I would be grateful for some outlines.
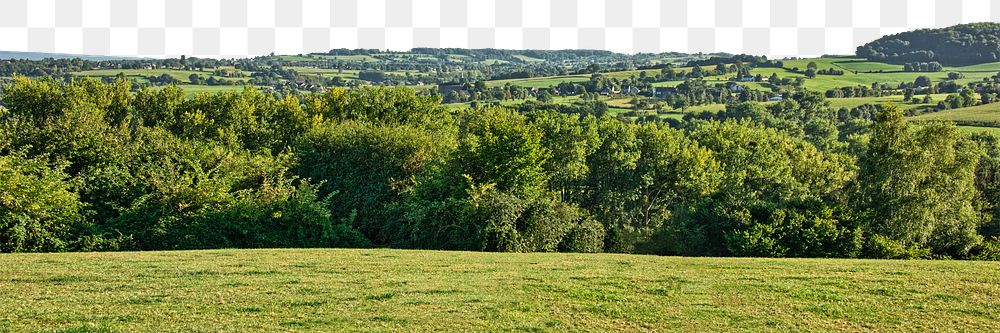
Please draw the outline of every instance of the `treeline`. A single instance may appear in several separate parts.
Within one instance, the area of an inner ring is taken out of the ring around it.
[[[922,29],[886,36],[857,48],[857,55],[871,60],[898,64],[918,62],[938,62],[948,65],[965,65],[1000,61],[1000,23],[987,22],[958,25],[946,28],[934,29]]]
[[[74,72],[98,69],[123,69],[168,68],[187,70],[199,70],[203,71],[207,68],[216,68],[220,66],[238,65],[243,62],[247,62],[252,60],[222,60],[202,58],[191,58],[183,56],[179,58],[163,59],[139,59],[131,60],[127,59],[105,60],[86,60],[77,58],[69,59],[46,59],[38,60],[16,59],[0,59],[0,76],[7,77],[18,75],[35,77],[62,76]]]
[[[903,69],[904,72],[939,72],[944,70],[943,66],[939,63],[935,61],[930,62],[919,62],[905,63]]]
[[[135,250],[216,248],[385,246],[402,248],[523,251],[629,252],[686,255],[907,258],[921,257],[996,258],[1000,251],[996,218],[998,152],[997,137],[966,138],[951,123],[910,124],[893,108],[847,120],[838,118],[820,94],[799,94],[768,108],[756,103],[735,103],[718,118],[642,124],[535,109],[517,111],[492,107],[450,112],[433,96],[418,95],[410,89],[371,87],[278,98],[255,89],[189,98],[178,88],[132,92],[127,81],[104,84],[90,80],[63,82],[17,78],[2,91],[0,146],[0,251]]]

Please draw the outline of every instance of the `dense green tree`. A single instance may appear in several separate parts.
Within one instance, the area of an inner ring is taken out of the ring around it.
[[[682,132],[651,124],[643,125],[632,125],[610,120],[603,120],[599,125],[599,146],[586,160],[590,171],[586,186],[587,193],[581,204],[603,223],[608,231],[606,245],[608,252],[632,252],[639,245],[646,242],[671,216],[674,209],[700,196],[712,192],[718,181],[716,170],[717,164],[708,152],[683,136]]]
[[[975,187],[974,182],[975,163],[980,157],[980,151],[961,135],[954,125],[936,122],[923,125],[915,129],[904,120],[900,111],[894,107],[887,107],[877,117],[873,126],[868,150],[861,159],[858,183],[860,187],[858,203],[863,219],[873,234],[872,242],[869,246],[869,255],[881,257],[917,256],[927,253],[957,257],[966,256],[971,247],[981,241],[975,230],[980,226],[980,219],[974,208]]]
[[[608,108],[590,92],[574,106],[527,102],[513,110],[493,107],[450,112],[436,97],[405,88],[367,87],[302,94],[291,91],[266,93],[252,87],[227,93],[188,96],[177,87],[136,90],[123,76],[105,83],[90,79],[36,80],[15,77],[0,93],[0,247],[6,251],[372,246],[499,251],[641,252],[662,254],[797,257],[941,257],[986,259],[1000,257],[1000,240],[981,239],[997,236],[996,137],[979,134],[970,140],[949,123],[907,123],[898,110],[872,104],[834,111],[821,93],[785,91],[783,102],[758,104],[766,95],[740,94],[739,103],[723,88],[692,78],[678,85],[673,100],[688,105],[728,102],[726,110],[662,121],[655,116],[595,118]],[[994,91],[984,83],[967,86],[939,83],[931,88],[951,92],[943,107],[976,105]],[[511,87],[490,87],[468,83],[484,98],[522,98],[528,91]],[[638,78],[615,79],[597,75],[585,89],[642,85]],[[898,87],[876,86],[835,90],[837,96],[875,96]],[[191,67],[212,66],[193,58]],[[578,91],[572,83],[558,89]]]
[[[710,151],[721,166],[721,182],[713,194],[699,201],[695,209],[680,215],[671,225],[664,237],[678,243],[663,249],[664,253],[711,255],[798,256],[852,256],[855,251],[856,230],[839,206],[839,200],[847,183],[854,177],[853,160],[846,155],[819,151],[809,143],[778,131],[743,122],[703,123],[692,132],[692,138]],[[787,231],[792,226],[800,226],[799,232]]]
[[[216,144],[183,141],[163,132],[152,131],[141,135],[146,136],[142,154],[148,158],[146,165],[137,172],[137,177],[152,188],[106,224],[106,232],[125,235],[129,241],[124,244],[125,248],[146,250],[159,249],[186,249],[236,247],[308,247],[367,246],[367,240],[351,228],[334,222],[327,207],[317,196],[316,189],[307,183],[296,185],[287,176],[288,156],[257,155],[246,152],[236,153]]]
[[[337,124],[324,124],[306,133],[295,147],[298,158],[295,174],[320,183],[320,195],[331,195],[330,208],[334,217],[348,219],[367,236],[378,244],[390,244],[396,236],[396,224],[400,217],[394,213],[393,205],[399,205],[402,193],[412,186],[416,177],[425,171],[427,164],[440,159],[455,147],[449,141],[436,138],[430,133],[407,125],[392,126],[349,121]]]
[[[500,191],[529,196],[536,196],[546,191],[548,178],[544,167],[552,152],[541,144],[543,134],[541,130],[528,124],[525,117],[507,109],[488,108],[467,113],[462,118],[459,146],[455,156],[456,170],[467,176],[476,184],[494,184]]]
[[[982,200],[980,200],[980,207],[991,219],[981,226],[981,234],[987,237],[1000,237],[1000,137],[984,133],[980,133],[973,136],[973,139],[981,145],[985,151],[976,169],[976,185]]]

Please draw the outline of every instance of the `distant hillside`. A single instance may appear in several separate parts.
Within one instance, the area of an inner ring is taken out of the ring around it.
[[[7,51],[0,51],[0,59],[15,59],[36,60],[40,60],[49,58],[54,59],[73,59],[77,58],[85,60],[101,61],[104,60],[134,60],[140,58],[128,57],[100,56],[90,55],[61,54],[57,53],[26,52]]]
[[[1000,61],[1000,23],[972,23],[937,29],[923,29],[886,36],[867,44],[858,47],[857,55],[871,60],[898,64],[910,62],[921,62],[936,61],[946,65],[967,65]]]

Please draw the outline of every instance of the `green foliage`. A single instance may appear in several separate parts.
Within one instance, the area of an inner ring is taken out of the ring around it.
[[[853,160],[846,155],[821,152],[804,140],[794,138],[776,130],[751,125],[745,122],[704,123],[692,131],[690,136],[710,151],[719,164],[721,181],[713,194],[700,200],[671,223],[660,236],[661,248],[658,252],[682,254],[746,255],[765,256],[850,256],[855,253],[856,231],[838,210],[836,198],[854,176]],[[669,240],[682,244],[669,244]]]
[[[861,248],[861,230],[850,226],[850,220],[846,221],[844,216],[818,202],[790,203],[788,207],[766,208],[746,215],[744,220],[738,221],[739,225],[736,230],[725,234],[725,241],[728,253],[738,256],[775,257],[852,257],[858,255]]]
[[[631,125],[612,120],[601,120],[598,129],[600,139],[597,149],[587,159],[590,175],[586,185],[587,193],[582,205],[604,223],[608,232],[605,244],[609,252],[632,252],[638,244],[648,240],[670,217],[675,206],[683,205],[698,197],[711,193],[718,184],[717,162],[699,144],[688,139],[679,131],[654,125]]]
[[[965,24],[939,29],[923,29],[886,36],[857,48],[857,55],[872,60],[899,63],[918,61],[938,61],[945,64],[952,65],[975,64],[1000,61],[1000,40],[996,37],[1000,31],[1000,24],[989,22]]]
[[[565,252],[574,252],[595,253],[604,251],[604,240],[606,236],[606,232],[604,226],[598,221],[591,217],[584,217],[579,223],[573,227],[559,246],[560,251]]]
[[[972,246],[981,241],[976,232],[980,224],[980,218],[974,207],[975,189],[975,166],[980,157],[981,151],[962,136],[953,124],[933,122],[914,129],[903,119],[900,111],[892,106],[879,113],[871,131],[872,135],[868,150],[860,161],[861,169],[858,181],[860,188],[858,201],[861,214],[872,232],[885,237],[885,241],[875,242],[879,245],[892,242],[891,248],[914,249],[929,249],[933,254],[964,258]]]
[[[551,156],[544,162],[544,170],[549,176],[549,188],[566,200],[580,199],[581,194],[580,185],[584,184],[590,171],[586,157],[596,149],[597,137],[596,119],[591,117],[580,119],[573,115],[566,115],[548,111],[537,111],[526,114],[531,125],[540,129],[543,134],[541,140],[541,145],[551,152]]]
[[[226,144],[239,146],[251,150],[267,149],[273,151],[280,151],[290,145],[294,135],[304,132],[310,124],[310,119],[296,98],[289,96],[279,101],[251,87],[247,87],[242,92],[227,92],[215,94],[200,94],[174,108],[168,118],[147,120],[154,123],[160,122],[172,124],[168,129],[175,134],[186,139],[210,140]],[[168,96],[159,96],[169,100],[171,93],[162,93]],[[141,114],[146,113],[143,109],[136,111]]]
[[[285,177],[287,161],[285,157],[256,156],[248,153],[235,154],[218,145],[189,143],[166,136],[147,143],[150,166],[138,172],[142,182],[151,186],[150,191],[139,198],[118,217],[109,221],[109,231],[130,236],[133,241],[126,246],[136,249],[186,249],[232,247],[306,247],[364,246],[368,243],[356,231],[334,225],[326,204],[318,200],[317,189],[306,182],[294,187],[291,180]]]
[[[415,90],[402,87],[377,87],[365,86],[346,91],[340,88],[334,88],[324,93],[307,96],[304,107],[307,113],[322,120],[333,121],[337,122],[351,120],[361,121],[391,125],[408,125],[421,126],[433,130],[446,130],[452,124],[452,119],[437,97],[417,94]]]
[[[853,159],[842,154],[821,152],[807,142],[770,129],[733,122],[705,124],[692,131],[692,136],[712,152],[723,168],[724,177],[713,199],[703,202],[692,218],[706,222],[704,229],[692,229],[707,234],[706,243],[699,246],[709,253],[739,255],[772,256],[851,256],[854,230],[842,220],[842,214],[835,214],[837,196],[854,176]],[[794,231],[788,228],[801,228]]]
[[[454,158],[454,171],[467,176],[476,184],[494,184],[501,192],[509,192],[516,195],[532,197],[540,195],[545,190],[548,179],[544,166],[551,155],[551,151],[541,145],[542,133],[539,129],[528,124],[525,117],[510,110],[497,108],[488,108],[467,113],[462,118],[459,146]]]
[[[481,249],[489,251],[513,252],[556,251],[559,245],[580,217],[580,212],[572,207],[556,201],[541,199],[523,199],[513,195],[489,190],[481,196],[472,199],[471,203],[474,208],[473,218],[481,222],[484,241]]]
[[[188,97],[175,87],[131,93],[128,82],[30,80],[18,77],[4,87],[0,115],[0,245],[4,251],[385,246],[411,248],[501,251],[635,252],[680,255],[717,255],[777,257],[994,258],[995,242],[981,239],[998,236],[997,137],[978,135],[971,140],[950,123],[932,122],[909,125],[894,108],[868,107],[834,112],[822,95],[808,92],[788,93],[783,101],[774,104],[732,103],[726,111],[664,122],[646,118],[640,125],[616,119],[564,114],[558,108],[479,108],[451,113],[435,98],[402,88],[368,87],[303,95],[265,94],[256,89]],[[691,80],[682,87],[688,95],[706,94],[705,81]],[[955,103],[975,102],[972,88],[952,98]]]
[[[31,159],[19,154],[0,156],[0,252],[52,252],[70,249],[75,229],[83,228],[84,220],[83,205],[76,194],[70,191],[70,184],[66,181],[67,176],[62,170],[63,166],[50,167],[44,159]]]
[[[971,252],[972,254],[969,258],[976,260],[983,260],[1000,261],[1000,238],[994,236],[993,238],[985,240],[976,246]]]
[[[334,217],[345,218],[350,217],[355,226],[373,240],[381,244],[390,243],[396,232],[397,222],[400,218],[393,207],[400,204],[402,192],[412,187],[417,176],[425,172],[428,163],[441,159],[451,149],[449,141],[436,138],[429,132],[407,125],[392,126],[357,122],[320,125],[301,137],[295,149],[298,159],[295,174],[320,183],[320,195],[334,194],[330,202],[330,209]]]
[[[984,133],[973,135],[972,139],[980,144],[985,151],[981,158],[976,169],[976,184],[979,194],[979,199],[980,209],[984,215],[992,217],[982,225],[980,229],[980,234],[989,237],[1000,237],[1000,136]]]

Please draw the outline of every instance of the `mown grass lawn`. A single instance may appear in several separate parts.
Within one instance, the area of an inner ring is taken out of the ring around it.
[[[1000,262],[710,258],[687,258],[602,254],[511,254],[390,250],[228,250],[126,253],[0,254],[0,331],[135,332],[360,331],[782,331],[925,331],[932,330],[980,332],[996,330],[1000,312]]]

